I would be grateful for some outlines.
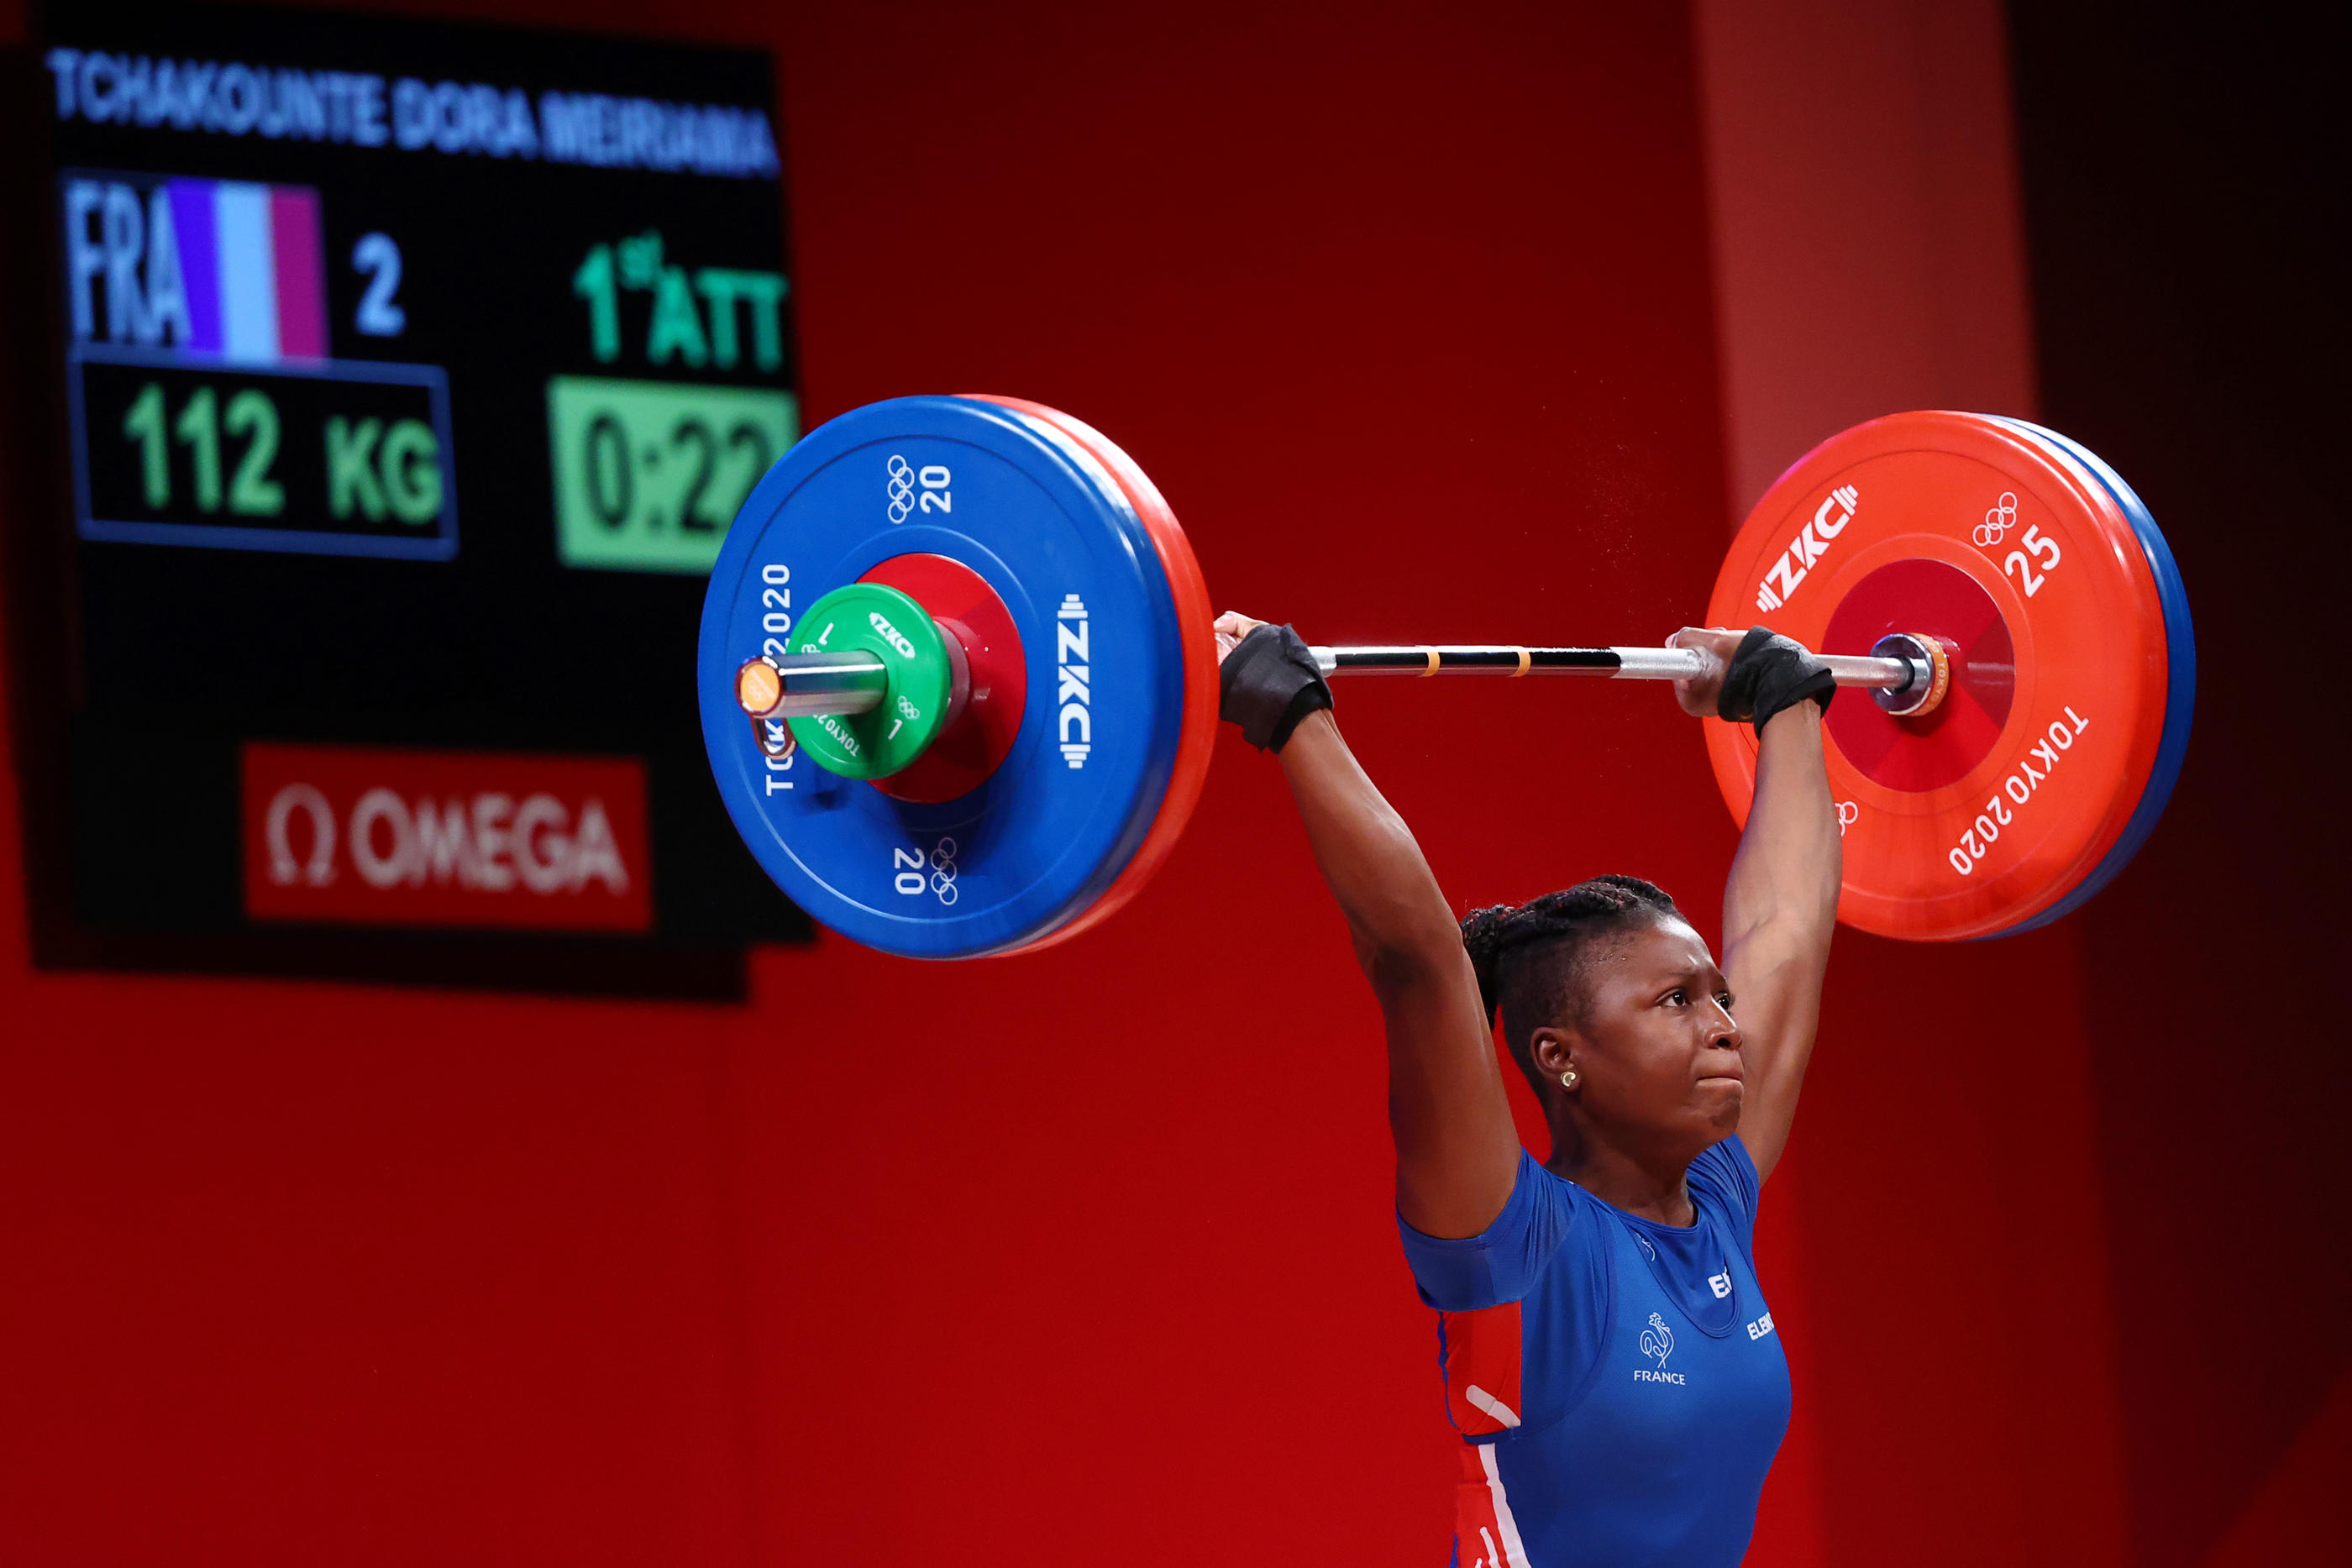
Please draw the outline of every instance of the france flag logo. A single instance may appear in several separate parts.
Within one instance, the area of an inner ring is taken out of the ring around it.
[[[172,179],[167,185],[171,228],[177,243],[187,325],[184,347],[244,361],[325,358],[327,348],[319,200],[314,189],[212,180]]]
[[[320,198],[314,188],[176,176],[138,184],[117,179],[70,178],[66,183],[66,238],[76,338],[264,365],[329,357]]]

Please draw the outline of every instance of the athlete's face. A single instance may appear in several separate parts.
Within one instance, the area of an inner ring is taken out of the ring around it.
[[[1579,1084],[1571,1096],[1588,1118],[1706,1146],[1736,1131],[1744,1095],[1741,1039],[1727,982],[1701,937],[1686,923],[1671,919],[1636,927],[1609,947],[1593,953],[1587,971],[1588,1006],[1577,1027],[1559,1030],[1551,1049],[1577,1070]]]

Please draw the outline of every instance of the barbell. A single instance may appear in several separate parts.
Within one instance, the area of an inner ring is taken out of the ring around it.
[[[1108,439],[1066,413],[1011,398],[925,396],[872,403],[812,430],[769,471],[740,507],[710,576],[698,651],[698,699],[708,755],[730,815],[766,873],[814,918],[858,942],[910,957],[966,957],[1039,947],[1074,936],[1122,907],[1164,861],[1199,798],[1216,727],[1217,659],[1207,587],[1174,515],[1143,472]],[[2127,863],[2162,812],[2184,758],[2195,693],[2194,634],[2171,552],[2136,494],[2098,458],[2053,431],[1998,416],[1930,411],[1876,419],[1829,439],[1781,476],[1738,531],[1707,608],[1713,625],[1768,624],[1822,652],[1840,684],[1868,691],[1829,708],[1825,752],[1845,845],[1840,918],[1882,936],[1943,941],[2029,930],[2078,907]],[[1713,656],[1691,648],[1487,645],[1317,647],[1330,675],[1694,678]],[[1757,743],[1749,727],[1708,722],[1706,744],[1727,804],[1743,824],[1753,790]]]

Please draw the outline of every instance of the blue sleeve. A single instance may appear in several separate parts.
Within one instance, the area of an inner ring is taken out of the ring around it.
[[[1407,1260],[1424,1301],[1444,1312],[1471,1312],[1520,1300],[1528,1294],[1543,1267],[1567,1236],[1574,1210],[1569,1184],[1555,1176],[1522,1150],[1513,1190],[1502,1211],[1482,1234],[1459,1239],[1427,1237],[1399,1218],[1399,1228]]]
[[[1689,1180],[1700,1196],[1711,1197],[1728,1219],[1752,1268],[1753,1264],[1753,1232],[1760,1186],[1759,1175],[1741,1140],[1735,1134],[1701,1153],[1689,1166]]]

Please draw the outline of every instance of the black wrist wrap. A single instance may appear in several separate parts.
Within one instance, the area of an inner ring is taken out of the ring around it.
[[[1332,708],[1330,690],[1304,642],[1291,626],[1266,624],[1253,630],[1223,660],[1221,668],[1221,718],[1241,725],[1245,740],[1260,749],[1279,752],[1299,722],[1314,711]]]
[[[1751,720],[1759,737],[1771,717],[1810,697],[1826,709],[1835,692],[1835,682],[1826,664],[1801,645],[1760,625],[1753,627],[1742,641],[1728,665],[1719,692],[1718,715],[1727,721]]]

